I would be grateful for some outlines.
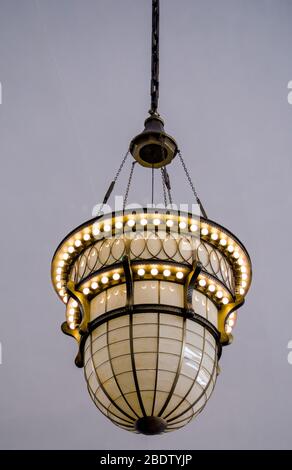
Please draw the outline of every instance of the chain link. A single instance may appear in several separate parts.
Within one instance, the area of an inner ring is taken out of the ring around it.
[[[137,162],[135,161],[133,162],[132,163],[129,178],[127,185],[125,194],[124,199],[123,206],[123,210],[125,209],[128,197],[130,187],[134,170],[135,165]]]
[[[193,193],[197,202],[200,207],[202,213],[205,218],[208,218],[203,206],[200,200],[196,190],[192,181],[189,173],[182,156],[180,150],[178,151],[178,155],[184,170],[190,185]]]

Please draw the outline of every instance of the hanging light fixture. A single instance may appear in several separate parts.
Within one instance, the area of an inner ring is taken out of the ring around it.
[[[100,411],[122,429],[145,434],[157,434],[178,429],[186,424],[204,408],[215,386],[222,347],[231,343],[238,309],[243,303],[251,282],[251,263],[248,253],[242,244],[231,232],[209,219],[197,194],[176,141],[165,132],[163,120],[158,113],[159,73],[159,0],[152,0],[152,67],[150,116],[145,120],[145,130],[133,139],[116,175],[105,195],[100,213],[96,217],[73,230],[59,245],[52,260],[52,283],[59,297],[66,305],[66,320],[62,325],[62,331],[78,341],[78,352],[75,362],[78,367],[84,367],[85,377],[91,398]],[[176,156],[182,165],[199,209],[199,214],[174,210],[169,174],[166,167]],[[128,210],[126,204],[136,162],[152,171],[152,208]],[[121,212],[103,213],[102,208],[107,203],[129,154],[134,157]],[[164,209],[154,207],[154,178],[156,170],[161,174]]]

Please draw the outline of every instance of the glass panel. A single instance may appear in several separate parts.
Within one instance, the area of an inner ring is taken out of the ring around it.
[[[158,314],[156,313],[141,313],[137,314],[134,314],[133,317],[133,324],[138,324],[149,323],[156,324],[158,320]]]
[[[134,284],[134,303],[137,304],[157,304],[158,302],[158,281],[135,281]]]
[[[106,306],[105,297],[105,292],[102,292],[91,300],[90,305],[90,321],[91,321],[100,315],[105,313],[105,304]]]
[[[158,372],[157,389],[158,390],[168,392],[170,392],[173,382],[175,378],[175,373],[159,370]]]
[[[120,386],[123,393],[123,394],[132,392],[136,390],[132,372],[126,372],[116,376],[116,378]]]
[[[99,381],[102,383],[104,382],[113,376],[112,370],[109,362],[106,362],[97,368],[96,370],[98,377]]]
[[[113,359],[112,360],[112,366],[115,374],[117,374],[125,372],[132,370],[131,356],[130,355],[126,355],[124,356],[120,356]]]
[[[181,340],[176,340],[164,338],[160,338],[159,343],[159,351],[162,352],[171,352],[174,354],[180,355],[181,351]]]
[[[181,328],[179,328],[171,326],[161,325],[160,328],[160,336],[163,337],[173,339],[181,340],[183,331]]]
[[[162,304],[175,306],[182,307],[184,306],[184,289],[183,285],[177,284],[173,282],[160,281],[160,303]]]
[[[155,353],[135,353],[135,365],[137,370],[144,369],[156,369],[157,354]]]
[[[130,344],[129,340],[124,340],[126,341],[121,341],[110,345],[110,349],[111,357],[114,358],[120,356],[124,354],[130,354]]]
[[[155,386],[155,382],[156,372],[155,370],[144,370],[142,371],[137,371],[137,377],[140,391],[141,390],[145,390],[143,391],[150,390],[154,390]]]
[[[108,289],[107,294],[107,311],[109,311],[117,308],[124,307],[126,304],[126,297],[125,286],[126,285],[122,284],[114,287],[110,289]]]
[[[158,328],[157,325],[152,325],[142,324],[140,325],[134,325],[133,328],[133,335],[135,338],[144,337],[157,337],[158,332]]]
[[[164,353],[160,353],[159,356],[159,363],[158,368],[161,370],[171,371],[172,372],[176,372],[179,364],[180,356],[178,356],[171,354]]]
[[[133,340],[134,350],[135,353],[142,352],[152,352],[157,350],[157,337],[152,337],[154,338],[141,338],[137,339],[137,338]]]
[[[108,340],[110,344],[124,340],[129,339],[129,327],[127,326],[125,327],[117,328],[117,329],[109,331],[108,335],[109,339],[110,340]]]
[[[161,314],[160,317],[160,323],[162,324],[174,326],[181,328],[183,327],[183,318],[179,316],[170,314]]]

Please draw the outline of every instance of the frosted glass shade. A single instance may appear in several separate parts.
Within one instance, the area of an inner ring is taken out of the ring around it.
[[[105,322],[92,331],[86,341],[84,352],[85,365],[84,369],[90,395],[97,407],[118,426],[133,432],[142,432],[139,426],[143,417],[155,417],[154,424],[160,424],[159,431],[169,432],[185,425],[203,409],[214,388],[217,372],[217,347],[215,339],[206,328],[192,320],[171,314],[159,313],[154,311],[150,313],[127,314]],[[149,432],[145,433],[154,434],[157,432]]]

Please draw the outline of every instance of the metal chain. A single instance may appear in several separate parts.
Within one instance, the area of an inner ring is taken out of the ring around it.
[[[190,185],[193,193],[197,202],[200,207],[202,213],[205,218],[208,218],[203,206],[200,200],[196,190],[192,181],[189,173],[185,163],[181,154],[180,150],[178,150],[178,155],[184,170]]]
[[[157,113],[159,93],[159,0],[152,0],[152,49],[151,72],[151,91],[150,89],[151,97],[151,108],[149,112],[152,115]]]
[[[133,162],[132,163],[129,178],[127,185],[125,194],[124,199],[123,206],[123,210],[125,209],[128,197],[130,187],[134,170],[135,165],[137,162],[135,161]]]
[[[165,207],[167,207],[167,197],[166,192],[165,181],[164,176],[163,169],[161,166],[161,170],[162,184],[163,189],[164,203]]]
[[[116,182],[120,174],[123,167],[130,152],[130,150],[128,150],[124,157],[116,174],[113,181]]]
[[[128,150],[126,154],[124,156],[116,174],[109,187],[106,193],[105,194],[103,201],[99,210],[97,216],[101,215],[103,207],[107,202],[114,188],[116,182],[120,174],[123,167],[130,152],[130,150]]]

